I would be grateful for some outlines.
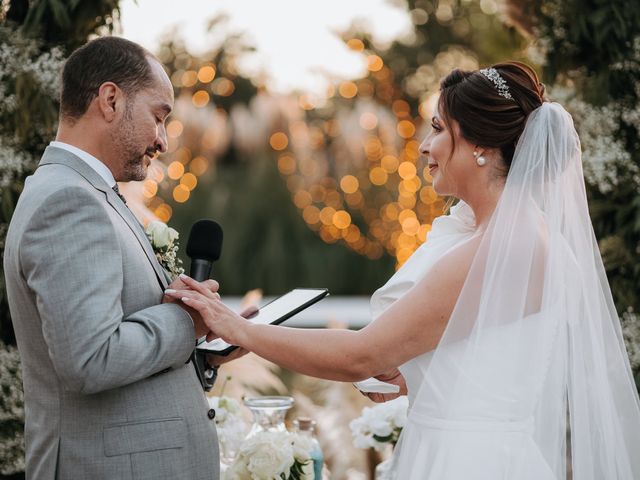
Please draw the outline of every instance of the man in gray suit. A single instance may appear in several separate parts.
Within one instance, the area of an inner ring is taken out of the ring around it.
[[[22,361],[26,412],[26,472],[29,479],[210,479],[218,477],[218,453],[213,411],[209,408],[190,359],[196,339],[208,332],[198,313],[172,302],[162,294],[165,288],[181,286],[179,280],[169,285],[142,228],[117,191],[116,181],[143,180],[152,157],[167,148],[165,121],[173,105],[173,88],[160,63],[142,47],[123,39],[111,37],[91,41],[73,53],[64,67],[59,130],[55,141],[47,148],[35,173],[26,182],[7,235],[4,264],[10,308]],[[203,284],[214,293],[218,284],[210,280]]]

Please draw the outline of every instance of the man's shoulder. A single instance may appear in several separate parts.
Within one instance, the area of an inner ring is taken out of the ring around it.
[[[30,176],[26,179],[25,184],[12,217],[11,223],[14,229],[19,225],[26,226],[33,222],[37,217],[55,212],[64,213],[71,213],[85,207],[95,207],[105,202],[104,193],[94,188],[90,183],[74,170],[60,164],[50,164],[41,166]]]

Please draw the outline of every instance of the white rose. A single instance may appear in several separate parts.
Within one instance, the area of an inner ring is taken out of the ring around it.
[[[292,445],[294,458],[300,462],[300,463],[304,463],[311,459],[310,454],[313,447],[311,439],[305,436],[296,434],[292,434]]]
[[[379,437],[385,437],[390,435],[393,431],[393,427],[387,419],[383,418],[378,418],[370,424],[371,432],[375,435]]]
[[[168,233],[169,241],[170,243],[174,243],[178,238],[179,237],[179,233],[174,229],[170,227],[168,227]]]
[[[147,227],[146,232],[151,238],[152,243],[155,247],[159,248],[163,248],[169,245],[171,238],[171,230],[177,234],[177,232],[166,225],[162,222],[158,221],[152,221]]]
[[[245,459],[239,456],[229,468],[224,472],[223,479],[226,480],[252,480],[251,474],[247,468],[247,464]]]
[[[288,433],[282,432],[277,433],[273,432],[262,432],[248,439],[245,444],[241,447],[241,454],[249,459],[247,467],[255,480],[265,480],[278,479],[283,472],[287,478],[290,472],[290,469],[294,462],[293,451]]]

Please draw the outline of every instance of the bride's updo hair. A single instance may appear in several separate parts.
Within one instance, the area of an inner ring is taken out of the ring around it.
[[[459,124],[461,135],[469,142],[485,148],[498,149],[501,153],[505,168],[507,173],[511,164],[517,142],[524,129],[527,118],[532,111],[541,106],[544,101],[544,86],[539,80],[535,71],[526,64],[518,62],[509,62],[492,65],[506,83],[511,99],[501,95],[497,85],[480,71],[463,71],[456,68],[440,82],[439,112],[445,123],[450,126],[453,119]]]

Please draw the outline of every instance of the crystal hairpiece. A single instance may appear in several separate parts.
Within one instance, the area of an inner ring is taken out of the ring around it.
[[[514,99],[510,93],[507,83],[504,79],[495,68],[492,67],[490,68],[481,69],[480,72],[490,80],[495,86],[497,90],[499,95],[507,99]]]

